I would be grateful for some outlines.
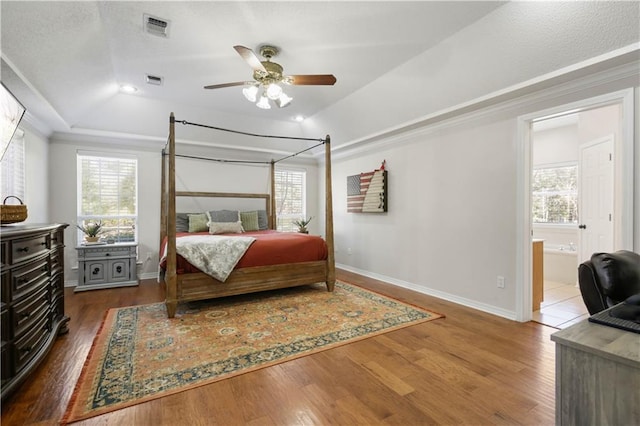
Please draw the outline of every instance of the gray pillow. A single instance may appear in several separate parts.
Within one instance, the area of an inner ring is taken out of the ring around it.
[[[265,230],[269,229],[268,226],[268,218],[266,210],[259,210],[257,211],[258,215],[258,226],[259,230]]]
[[[188,232],[189,230],[189,220],[188,215],[194,213],[177,213],[176,218],[176,232]]]
[[[213,211],[208,211],[207,214],[210,223],[211,222],[219,223],[226,222],[238,222],[240,219],[239,210],[215,210]]]

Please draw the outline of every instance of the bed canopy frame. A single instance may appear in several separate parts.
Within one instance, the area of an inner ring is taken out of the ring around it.
[[[167,313],[170,318],[174,317],[179,302],[193,301],[310,284],[325,281],[328,291],[333,291],[335,282],[335,268],[333,224],[330,138],[328,134],[324,139],[316,139],[284,136],[262,135],[183,121],[176,120],[173,111],[170,115],[168,141],[162,152],[161,217],[160,251],[166,238],[166,267],[163,275],[166,288],[166,302]],[[325,146],[325,240],[327,247],[327,260],[278,265],[253,267],[234,270],[224,283],[204,273],[177,274],[176,227],[177,220],[176,197],[206,197],[260,199],[265,201],[269,229],[276,229],[275,164],[321,145]],[[276,160],[266,162],[214,159],[176,154],[175,123],[234,133],[254,137],[314,141],[319,144]],[[270,165],[270,194],[254,193],[201,192],[176,191],[176,157],[182,157],[229,163],[261,163]]]

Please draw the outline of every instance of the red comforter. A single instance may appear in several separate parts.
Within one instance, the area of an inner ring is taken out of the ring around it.
[[[237,264],[235,269],[258,266],[263,266],[324,260],[327,258],[327,247],[325,242],[321,237],[306,234],[268,230],[262,231],[247,232],[240,234],[220,234],[227,236],[248,236],[257,238]],[[177,274],[201,272],[178,254],[177,259]],[[177,233],[177,237],[189,235],[208,235],[207,231],[200,233]],[[160,259],[164,256],[165,239],[160,254]],[[161,268],[166,269],[166,259],[160,263]]]

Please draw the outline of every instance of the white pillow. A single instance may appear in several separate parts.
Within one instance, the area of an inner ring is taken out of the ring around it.
[[[244,231],[241,220],[236,222],[208,222],[209,230],[210,234],[235,233],[243,233]]]

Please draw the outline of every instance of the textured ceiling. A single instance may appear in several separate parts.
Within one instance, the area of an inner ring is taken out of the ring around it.
[[[59,2],[1,1],[3,81],[19,94],[30,112],[46,123],[50,130],[64,132],[73,129],[109,130],[108,122],[117,118],[122,106],[132,97],[142,120],[144,111],[160,104],[197,112],[203,116],[218,112],[262,119],[289,121],[296,115],[312,116],[362,88],[500,6],[501,2],[207,2],[129,2],[103,1]],[[232,47],[238,44],[255,49],[265,42],[280,47],[282,53],[274,60],[283,66],[287,74],[333,74],[338,78],[335,86],[292,86],[285,89],[295,99],[289,107],[264,111],[245,100],[239,87],[204,91],[203,85],[250,80],[253,72]],[[171,21],[170,37],[162,38],[143,32],[143,17],[145,13]],[[145,83],[147,73],[165,78],[163,86],[152,86]],[[132,96],[119,92],[119,86],[125,83],[135,85],[139,90]]]

